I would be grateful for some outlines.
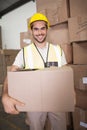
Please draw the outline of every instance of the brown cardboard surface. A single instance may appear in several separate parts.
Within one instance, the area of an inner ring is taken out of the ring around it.
[[[43,0],[45,1],[41,0],[37,0],[36,2],[36,6],[37,12],[40,12],[46,15],[48,18],[50,22],[50,25],[55,25],[56,24],[67,20],[69,16],[69,15],[68,11],[69,13],[68,6],[68,1],[66,0],[53,0],[55,1],[51,0]]]
[[[76,89],[76,106],[84,109],[87,109],[87,91],[83,91]]]
[[[75,88],[80,90],[87,91],[87,84],[84,84],[83,82],[83,78],[86,77],[87,77],[87,65],[69,65],[72,67],[74,74],[74,86]]]
[[[47,40],[51,42],[52,43],[57,44],[61,44],[59,45],[68,43],[69,45],[69,38],[68,25],[67,23],[63,23],[63,24],[56,25],[50,28],[48,32],[48,35]]]
[[[3,52],[5,58],[5,62],[6,66],[8,66],[12,65],[14,61],[16,56],[18,53],[20,49],[4,49]]]
[[[72,44],[67,44],[69,43],[65,44],[62,44],[60,45],[63,50],[65,54],[66,60],[68,64],[72,64],[73,62],[73,51]]]
[[[74,92],[73,76],[73,72],[71,68],[72,67],[61,67],[63,68],[59,68],[51,69],[53,68],[41,70],[31,71],[8,72],[8,83],[9,95],[25,103],[26,105],[23,107],[16,106],[21,111],[55,111],[53,112],[60,111],[58,112],[67,111],[73,111],[74,109],[74,95],[73,90]]]
[[[83,41],[87,41],[87,15],[83,16],[80,16],[72,17],[68,19],[69,31],[69,38],[70,42]]]
[[[73,48],[73,64],[77,64],[80,65],[78,64],[87,65],[87,40],[86,42],[74,43],[72,44]]]
[[[79,107],[76,107],[74,112],[73,115],[73,124],[74,130],[87,130],[87,110],[83,109]]]
[[[4,54],[2,48],[0,51],[0,84],[3,84],[6,74],[6,67]]]
[[[80,15],[81,16],[87,15],[87,0],[82,1],[84,0],[69,0],[70,4],[70,16],[72,17]]]
[[[20,46],[22,49],[25,45],[26,46],[32,42],[32,37],[30,31],[28,29],[28,32],[21,32],[20,35]]]

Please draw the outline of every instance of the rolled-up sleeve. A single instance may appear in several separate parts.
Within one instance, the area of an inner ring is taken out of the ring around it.
[[[67,64],[66,58],[63,50],[62,51],[61,60],[61,64],[62,66]]]
[[[23,57],[23,48],[22,51],[21,49],[15,58],[14,63],[13,61],[13,65],[15,65],[19,67],[19,68],[23,68],[24,64]]]

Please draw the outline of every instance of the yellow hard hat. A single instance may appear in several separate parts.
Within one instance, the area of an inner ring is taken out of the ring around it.
[[[28,27],[31,28],[31,24],[36,21],[43,21],[47,22],[47,26],[49,27],[50,25],[48,20],[46,16],[40,13],[35,13],[31,18],[29,22]]]

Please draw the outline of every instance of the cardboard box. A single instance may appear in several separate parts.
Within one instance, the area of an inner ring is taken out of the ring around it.
[[[3,84],[6,74],[6,67],[4,54],[2,48],[0,51],[0,84]]]
[[[80,90],[87,91],[87,84],[85,83],[84,82],[84,77],[87,77],[87,65],[69,65],[72,67],[74,74],[74,86],[75,88]]]
[[[83,91],[76,89],[76,106],[84,109],[87,109],[87,91]]]
[[[79,65],[80,64],[87,65],[87,40],[86,42],[76,43],[74,43],[72,44],[73,48],[73,64],[78,64]]]
[[[69,38],[68,25],[67,23],[63,23],[63,24],[56,25],[52,27],[48,30],[48,34],[47,41],[48,41],[54,44],[59,44],[59,45],[63,44],[67,44],[65,43],[69,44]]]
[[[37,12],[40,12],[46,15],[48,18],[50,22],[50,25],[54,25],[58,23],[63,22],[67,20],[69,16],[68,3],[68,1],[66,0],[53,0],[55,1],[51,0],[43,0],[45,1],[41,0],[37,0],[36,2],[36,6]]]
[[[78,16],[82,16],[87,15],[87,0],[82,1],[84,0],[69,0],[70,6],[70,17]]]
[[[12,65],[14,61],[16,56],[18,53],[20,49],[4,49],[3,52],[5,58],[5,62],[6,66],[8,66]]]
[[[62,44],[60,45],[63,50],[64,51],[67,63],[68,64],[72,64],[73,62],[73,49],[72,44],[67,44],[69,43],[65,44]]]
[[[69,34],[69,38],[70,42],[74,42],[83,41],[87,41],[87,16],[82,17],[84,16],[76,16],[78,17],[73,17],[68,19]]]
[[[25,46],[29,45],[32,41],[32,37],[30,31],[28,29],[28,32],[21,32],[20,35],[20,47],[23,48]]]
[[[74,111],[74,90],[73,71],[71,67],[69,67],[65,66],[67,67],[55,68],[47,68],[43,70],[29,71],[10,72],[8,72],[8,89],[9,95],[25,103],[25,106],[22,107],[18,106],[16,107],[21,111],[44,111],[55,112],[59,112]]]
[[[74,112],[73,115],[73,122],[74,130],[87,130],[87,110],[79,108],[80,107],[76,107]]]

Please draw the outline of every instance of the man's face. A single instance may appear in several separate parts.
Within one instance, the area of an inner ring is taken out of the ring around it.
[[[47,32],[46,23],[43,21],[37,21],[33,23],[32,34],[33,37],[36,42],[41,43],[45,42],[47,36]]]

